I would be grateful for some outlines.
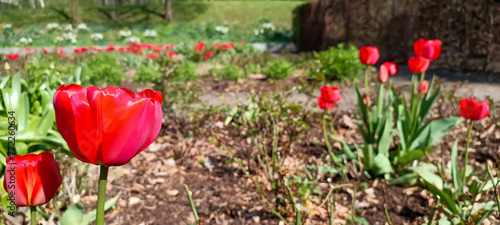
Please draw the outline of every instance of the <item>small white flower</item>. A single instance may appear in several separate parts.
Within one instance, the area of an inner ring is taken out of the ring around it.
[[[55,42],[60,42],[64,40],[64,38],[60,36],[57,36],[55,40]]]
[[[269,22],[267,23],[262,24],[262,28],[271,30],[275,30],[275,27],[273,23]]]
[[[68,24],[64,26],[63,29],[65,31],[72,31],[73,29],[72,25],[70,24]]]
[[[3,24],[3,29],[5,29],[12,28],[12,24],[5,24],[4,26]]]
[[[66,32],[68,33],[64,33],[62,37],[64,41],[68,41],[72,43],[76,43],[77,42],[76,38],[77,38],[75,34],[71,32]],[[56,41],[57,43],[57,39],[56,37]]]
[[[215,30],[223,34],[227,34],[229,30],[230,29],[226,26],[217,26],[216,25]]]
[[[129,30],[120,30],[119,32],[119,36],[123,38],[131,36],[132,32]]]
[[[27,45],[33,42],[34,41],[30,38],[27,38],[23,37],[19,40],[19,44],[20,43],[24,45]]]
[[[147,37],[153,38],[157,36],[157,32],[154,30],[147,29],[146,31],[145,29],[144,36]]]
[[[82,23],[81,23],[77,25],[77,29],[80,30],[85,30],[89,31],[90,30],[88,26],[86,24]]]
[[[102,40],[103,38],[103,34],[101,33],[92,33],[90,36],[92,40],[97,41]]]
[[[48,29],[46,30],[50,30],[49,31],[54,29],[58,29],[59,28],[59,24],[57,23],[48,23],[46,28]]]
[[[254,29],[254,33],[256,36],[260,34],[260,33],[259,29]]]
[[[140,38],[135,36],[131,36],[133,37],[129,37],[125,39],[125,42],[129,42],[130,43],[134,42],[136,43],[140,43]]]

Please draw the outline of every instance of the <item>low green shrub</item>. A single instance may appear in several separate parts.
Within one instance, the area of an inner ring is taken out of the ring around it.
[[[359,60],[359,51],[354,45],[350,45],[349,48],[345,48],[344,44],[340,44],[336,47],[332,47],[329,49],[315,54],[320,64],[318,70],[313,72],[316,76],[320,75],[330,80],[339,80],[343,82],[349,82],[358,81],[359,77],[362,72],[363,67]]]
[[[245,71],[247,75],[250,74],[260,74],[262,71],[260,64],[253,63],[245,65]]]
[[[191,62],[185,62],[178,64],[174,65],[174,70],[170,75],[171,80],[176,82],[180,82],[193,81],[200,79],[200,77],[196,72],[196,65],[198,64]]]
[[[84,64],[83,69],[82,82],[87,82],[93,85],[101,85],[103,86],[118,85],[124,80],[125,76],[120,66],[117,62],[116,57],[110,54],[99,54],[89,58]]]
[[[158,71],[158,69],[143,65],[137,69],[136,73],[133,79],[134,82],[141,83],[157,83],[161,82],[163,75],[162,73]]]
[[[235,81],[246,77],[245,73],[236,65],[232,64],[225,64],[223,68],[219,69],[211,69],[210,73],[211,75],[220,77],[223,80],[231,80]]]
[[[268,78],[273,79],[283,79],[289,77],[291,74],[295,69],[293,64],[287,61],[279,59],[280,60],[277,60],[271,61],[267,63],[267,68],[266,68],[264,73],[266,74]]]

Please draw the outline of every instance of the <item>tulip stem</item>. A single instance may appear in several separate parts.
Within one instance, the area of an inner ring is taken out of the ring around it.
[[[425,79],[425,72],[423,72],[422,74],[421,72],[421,76],[420,83],[422,83]]]
[[[96,217],[96,225],[104,225],[105,202],[106,198],[106,189],[108,173],[109,168],[101,164],[100,169],[99,185],[98,192],[97,212]]]
[[[36,206],[30,206],[31,220],[31,225],[35,225],[37,224],[36,215]]]
[[[469,121],[468,132],[467,141],[466,145],[465,156],[463,176],[463,181],[462,186],[466,186],[467,169],[468,161],[468,152],[470,144],[471,135],[472,127],[472,121]]]
[[[369,69],[371,69],[367,66],[366,65],[365,72],[365,93],[367,97],[369,93],[368,89],[369,87]]]

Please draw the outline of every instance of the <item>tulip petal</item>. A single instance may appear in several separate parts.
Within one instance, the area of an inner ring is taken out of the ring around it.
[[[121,89],[104,88],[102,102],[103,107],[102,116],[104,121],[103,132],[104,137],[102,146],[103,148],[103,163],[107,166],[119,166],[125,164],[131,160],[135,155],[139,153],[152,143],[159,133],[161,128],[162,112],[160,103],[152,99],[140,97],[133,99]]]
[[[102,158],[100,152],[102,151],[101,144],[103,139],[102,130],[102,120],[100,98],[100,90],[96,87],[92,86],[73,95],[70,99],[74,117],[76,134],[76,138],[80,153],[84,155],[90,162],[97,164],[102,164]]]

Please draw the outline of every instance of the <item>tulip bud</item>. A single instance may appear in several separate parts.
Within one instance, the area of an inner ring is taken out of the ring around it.
[[[387,80],[389,76],[389,72],[387,67],[385,66],[381,66],[379,72],[379,74],[378,79],[380,83],[385,83]]]
[[[8,70],[6,71],[10,70],[10,64],[9,66],[8,62],[5,62],[4,68],[6,69],[4,70]]]
[[[490,168],[493,168],[493,161],[492,163],[491,159],[487,159],[486,162],[487,162],[487,166]]]
[[[362,97],[363,103],[368,106],[369,105],[371,105],[371,101],[369,97],[365,94],[363,94]]]
[[[429,86],[428,82],[424,80],[420,85],[418,89],[418,92],[421,94],[426,94],[428,91]]]

